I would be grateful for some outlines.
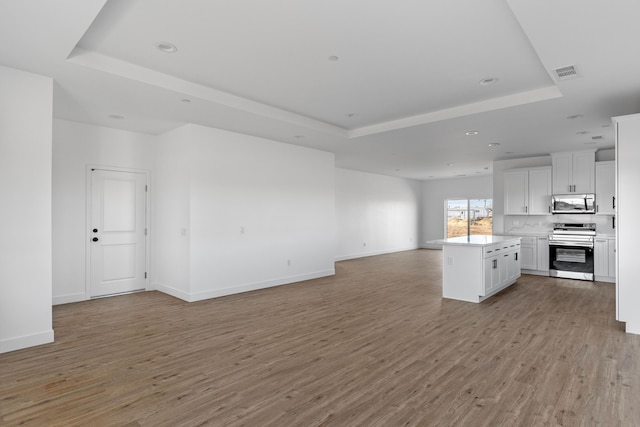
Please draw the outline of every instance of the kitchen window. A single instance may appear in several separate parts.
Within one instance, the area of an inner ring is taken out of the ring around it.
[[[492,199],[450,199],[446,201],[446,232],[447,238],[472,235],[492,235]]]

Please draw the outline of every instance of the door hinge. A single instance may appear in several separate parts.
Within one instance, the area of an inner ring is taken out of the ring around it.
[[[145,272],[145,276],[144,274],[145,280],[147,277],[147,272]]]

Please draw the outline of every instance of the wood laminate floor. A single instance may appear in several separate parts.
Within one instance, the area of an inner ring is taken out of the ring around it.
[[[186,303],[158,292],[146,292],[53,307],[56,343],[0,355],[0,425],[51,426],[556,426],[640,426],[640,336],[625,334],[622,325],[615,321],[615,285],[523,275],[514,286],[480,304],[441,299],[441,251],[417,250],[336,263],[336,276],[195,303]]]

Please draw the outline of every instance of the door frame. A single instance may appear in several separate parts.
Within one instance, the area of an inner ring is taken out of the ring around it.
[[[91,299],[91,235],[90,231],[92,202],[92,170],[98,169],[107,171],[136,173],[143,174],[145,178],[145,186],[146,190],[145,197],[145,221],[147,232],[144,239],[145,255],[145,271],[149,272],[145,279],[145,291],[150,290],[150,264],[150,216],[150,171],[145,169],[128,168],[95,164],[87,164],[86,169],[85,231],[85,300]],[[96,297],[95,299],[102,297]]]

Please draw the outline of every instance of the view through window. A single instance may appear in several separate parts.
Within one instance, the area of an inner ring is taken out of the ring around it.
[[[447,237],[455,237],[471,235],[492,235],[492,199],[455,199],[453,200],[447,200],[446,211],[447,209]]]

